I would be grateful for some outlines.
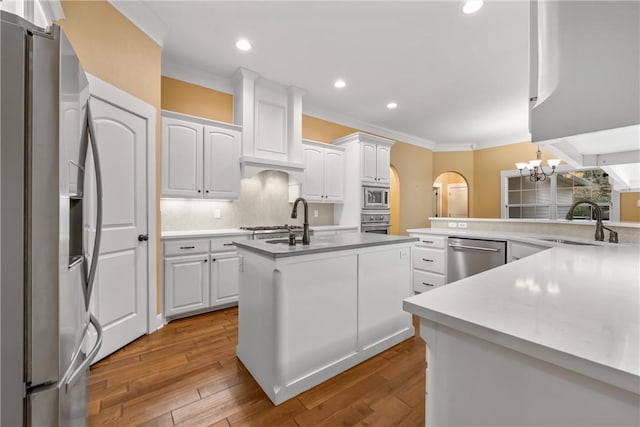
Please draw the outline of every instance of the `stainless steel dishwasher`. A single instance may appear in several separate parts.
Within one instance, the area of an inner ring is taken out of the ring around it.
[[[447,260],[447,282],[450,283],[504,264],[506,263],[506,241],[501,241],[448,237]]]

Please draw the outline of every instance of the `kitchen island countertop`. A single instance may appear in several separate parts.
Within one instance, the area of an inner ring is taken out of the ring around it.
[[[635,393],[640,391],[640,250],[632,245],[577,246],[559,246],[404,300],[405,310],[428,320],[463,332]]]
[[[260,254],[260,255],[275,258],[287,257],[312,254],[374,246],[413,242],[418,240],[417,238],[402,236],[394,236],[371,233],[354,233],[356,232],[327,236],[312,236],[310,244],[306,245],[299,243],[294,246],[290,246],[286,243],[267,243],[269,240],[254,240],[234,242],[237,247]]]

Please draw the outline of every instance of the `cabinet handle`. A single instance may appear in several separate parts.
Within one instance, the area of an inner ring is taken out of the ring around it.
[[[184,250],[188,249],[195,249],[195,246],[182,246],[179,248]]]
[[[434,260],[430,259],[422,258],[423,261],[428,262],[434,262]]]
[[[432,244],[435,242],[427,240],[422,240],[423,243]]]
[[[433,284],[425,283],[427,282],[422,282],[423,285],[431,287],[435,287],[434,286]]]
[[[224,243],[223,246],[234,246],[234,243]]]

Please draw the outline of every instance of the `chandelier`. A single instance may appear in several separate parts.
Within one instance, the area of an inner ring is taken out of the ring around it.
[[[545,172],[542,165],[541,154],[542,154],[538,146],[536,159],[528,162],[517,162],[516,166],[522,177],[528,177],[531,182],[540,182],[544,181],[555,172],[557,166],[561,163],[561,159],[550,159],[546,162],[551,168],[551,172]],[[528,174],[524,171],[527,170]]]

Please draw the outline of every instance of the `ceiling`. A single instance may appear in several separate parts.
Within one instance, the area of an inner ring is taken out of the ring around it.
[[[529,140],[528,123],[528,1],[486,1],[480,12],[465,16],[461,11],[463,1],[442,1],[343,1],[231,2],[209,1],[153,1],[135,2],[138,9],[145,7],[145,20],[161,32],[163,74],[180,77],[181,72],[215,77],[220,90],[239,67],[247,68],[270,80],[304,89],[303,107],[304,113],[396,139],[440,150],[473,149]],[[235,48],[236,39],[248,38],[254,46],[250,52],[242,52]],[[112,2],[131,19],[132,2]],[[332,84],[339,77],[348,83],[344,89],[335,89]],[[390,100],[399,104],[395,110],[387,110],[386,105]]]

